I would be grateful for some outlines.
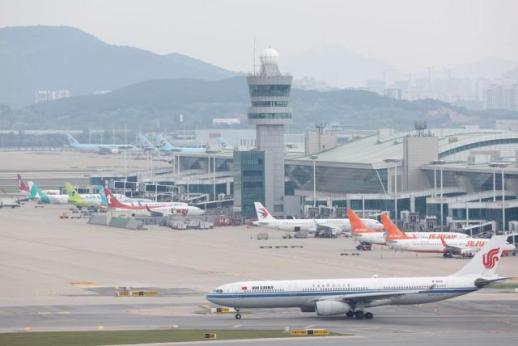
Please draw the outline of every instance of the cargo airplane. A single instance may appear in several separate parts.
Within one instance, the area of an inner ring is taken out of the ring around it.
[[[363,243],[366,243],[380,245],[387,245],[386,239],[387,233],[385,232],[381,232],[371,228],[362,222],[362,221],[353,210],[349,208],[347,214],[352,226],[352,234],[355,239]],[[415,239],[438,239],[442,238],[447,239],[456,239],[465,238],[469,237],[465,233],[451,232],[409,232],[405,234],[410,238]],[[382,214],[381,219],[384,220],[384,214]],[[388,227],[384,224],[385,229]]]
[[[440,253],[445,255],[445,257],[450,257],[453,255],[457,255],[465,257],[471,257],[483,247],[490,240],[479,238],[476,239],[467,237],[461,238],[447,238],[444,236],[433,238],[416,238],[410,237],[393,224],[388,215],[382,213],[381,219],[387,231],[386,241],[388,246],[394,250],[427,253]],[[502,247],[504,252],[514,251],[517,248],[513,245],[506,242]]]
[[[259,202],[254,203],[258,220],[253,222],[253,225],[285,231],[292,232],[304,231],[309,232],[315,232],[320,229],[329,230],[335,235],[342,233],[351,231],[351,225],[349,220],[344,218],[330,219],[278,219],[272,216],[268,210]],[[381,230],[383,227],[377,220],[371,219],[362,219],[362,221],[374,230]]]
[[[350,317],[372,319],[374,315],[365,309],[385,305],[402,305],[431,303],[455,297],[479,290],[496,281],[508,279],[495,274],[503,250],[506,245],[506,236],[494,236],[483,247],[462,269],[448,276],[384,278],[375,276],[371,278],[343,279],[278,280],[266,281],[246,281],[227,284],[218,287],[205,297],[211,302],[220,305],[235,308],[237,312],[234,318],[241,319],[240,309],[247,308],[300,308],[302,312],[316,312],[318,316],[345,316]]]

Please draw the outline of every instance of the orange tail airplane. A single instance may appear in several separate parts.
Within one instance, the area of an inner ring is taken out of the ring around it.
[[[399,239],[411,239],[416,237],[411,237],[409,236],[404,232],[399,229],[391,220],[388,214],[384,213],[382,213],[380,217],[382,222],[384,226],[387,231],[386,241],[387,239],[387,241]]]
[[[357,239],[358,241],[366,243],[384,245],[386,244],[385,237],[385,233],[373,229],[366,226],[365,224],[351,208],[347,208],[347,214],[351,225],[352,233],[353,237]]]

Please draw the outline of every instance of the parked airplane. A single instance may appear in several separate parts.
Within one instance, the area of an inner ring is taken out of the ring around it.
[[[139,133],[137,137],[137,146],[145,151],[153,151],[157,150],[157,148],[148,138],[148,137],[143,134]]]
[[[18,189],[20,193],[24,193],[28,196],[31,194],[32,190],[32,186],[33,182],[32,181],[28,181],[27,183],[24,182],[20,174],[17,174],[18,188]],[[60,190],[56,189],[48,189],[44,190],[40,190],[43,192],[48,195],[58,195],[60,194]]]
[[[67,204],[70,197],[66,194],[48,194],[43,190],[40,189],[36,183],[31,183],[31,193],[29,199],[33,200],[34,199],[38,200],[40,203],[49,204]]]
[[[410,237],[391,222],[390,218],[386,214],[382,214],[381,219],[387,230],[387,238],[386,236],[387,245],[395,250],[406,251],[429,253],[441,253],[447,255],[452,252],[467,256],[473,255],[489,241],[488,239],[475,239],[466,237],[462,238],[448,238],[447,245],[445,241],[446,237],[442,236],[438,238],[416,238]],[[515,246],[506,242],[502,247],[503,251],[507,252],[515,250]]]
[[[180,147],[172,145],[164,136],[160,135],[158,137],[158,142],[157,147],[161,152],[168,153],[178,152],[183,153],[202,153],[206,152],[206,148],[202,147]]]
[[[365,243],[382,245],[386,245],[386,238],[387,234],[384,232],[380,232],[371,228],[363,223],[362,221],[353,210],[349,208],[347,212],[348,217],[351,221],[353,238],[354,237],[359,241]],[[468,238],[467,234],[455,232],[409,232],[405,234],[410,238],[417,239],[438,239],[442,237],[447,239]],[[387,219],[382,215],[382,221]],[[384,223],[385,230],[388,226]]]
[[[318,316],[328,316],[345,315],[349,317],[372,319],[374,314],[365,311],[366,308],[387,305],[401,305],[431,303],[455,297],[479,290],[496,281],[508,279],[494,274],[506,243],[506,236],[494,236],[464,267],[452,275],[435,277],[416,277],[382,278],[375,276],[371,278],[345,279],[276,280],[272,281],[248,281],[231,283],[217,287],[214,291],[206,296],[210,302],[220,305],[235,308],[237,312],[234,318],[241,319],[240,308],[300,308],[302,312],[316,312]]]
[[[277,219],[271,215],[269,211],[259,202],[254,202],[255,207],[258,220],[253,222],[253,225],[285,231],[292,232],[297,232],[301,231],[310,232],[314,232],[317,230],[317,226],[316,222],[312,219]]]
[[[31,193],[31,186],[32,182],[26,183],[23,180],[20,174],[17,174],[18,190],[21,193],[23,193],[27,195],[28,197]]]
[[[99,193],[93,194],[79,194],[76,190],[70,183],[66,182],[64,186],[68,194],[68,202],[80,208],[97,207],[106,206],[107,202],[105,198]]]
[[[255,207],[258,220],[252,223],[256,226],[260,226],[284,231],[295,232],[301,231],[314,232],[320,229],[331,231],[333,235],[351,231],[351,225],[349,220],[344,218],[330,219],[277,219],[271,215],[269,211],[259,202],[254,202]],[[371,229],[379,230],[384,227],[376,220],[372,219],[362,219]]]
[[[131,200],[127,203],[120,202],[117,197],[113,195],[110,189],[106,188],[105,187],[104,192],[107,198],[108,206],[112,210],[129,212],[133,215],[139,215],[160,214],[166,216],[166,215],[189,216],[198,216],[202,215],[206,212],[198,207],[190,206],[186,203],[180,202],[157,202],[151,201],[147,202]]]
[[[82,144],[77,141],[71,134],[66,134],[68,145],[73,148],[79,151],[84,152],[89,152],[106,153],[104,154],[111,153],[117,153],[121,150],[126,149],[135,149],[135,145],[123,144]]]

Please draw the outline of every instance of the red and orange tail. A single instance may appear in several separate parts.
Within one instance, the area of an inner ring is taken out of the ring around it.
[[[108,203],[108,207],[111,208],[123,208],[128,207],[122,203],[114,196],[109,188],[105,187],[104,192],[106,196]]]
[[[391,221],[390,217],[386,213],[382,213],[380,217],[382,222],[384,226],[387,231],[387,240],[396,239],[406,239],[410,238],[406,233],[402,231]]]
[[[368,228],[351,208],[347,208],[347,215],[351,225],[352,233],[365,233],[374,232],[373,230]]]

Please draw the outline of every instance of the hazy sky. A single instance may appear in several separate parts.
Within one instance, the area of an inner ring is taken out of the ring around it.
[[[324,0],[187,0],[183,1],[165,0],[44,0],[0,0],[0,26],[37,25],[64,25],[78,27],[112,44],[135,46],[160,53],[180,52],[234,70],[248,71],[251,67],[253,41],[255,36],[257,48],[273,45],[284,56],[291,56],[308,49],[328,45],[342,45],[368,57],[378,59],[406,70],[420,69],[427,66],[450,66],[491,57],[518,61],[518,0],[380,0],[342,1]]]

